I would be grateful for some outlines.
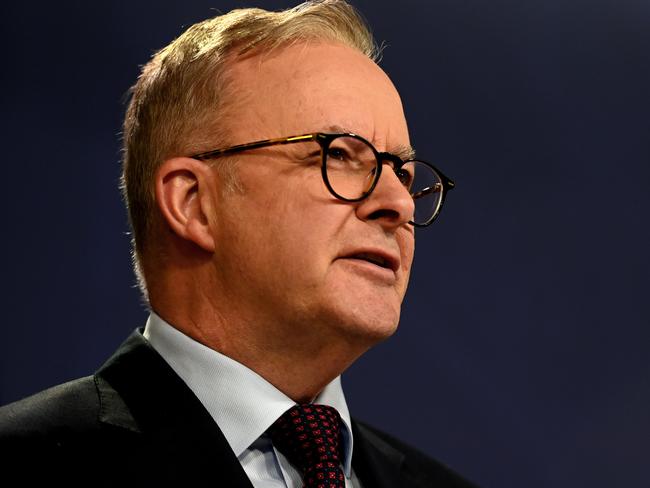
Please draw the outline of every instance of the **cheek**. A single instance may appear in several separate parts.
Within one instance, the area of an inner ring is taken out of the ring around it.
[[[398,242],[400,250],[401,265],[408,278],[410,271],[414,255],[415,243],[414,234],[412,229],[407,229],[398,235]]]
[[[272,268],[280,279],[290,279],[294,281],[303,279],[308,280],[310,273],[320,270],[325,271],[329,258],[329,250],[331,241],[335,233],[328,214],[313,201],[308,201],[300,195],[296,195],[297,190],[284,189],[281,193],[258,199],[247,209],[253,217],[247,226],[245,238],[253,241],[256,255],[252,257],[259,265]]]
[[[398,242],[400,250],[401,268],[401,277],[398,283],[398,292],[403,297],[407,291],[414,255],[414,249],[415,245],[413,232],[411,230],[409,233],[405,232],[402,234],[398,234]]]
[[[316,285],[317,274],[324,275],[336,251],[339,236],[347,219],[353,214],[353,207],[335,200],[328,192],[322,180],[319,167],[302,170],[294,170],[289,166],[277,161],[267,161],[260,167],[241,168],[240,177],[243,193],[232,196],[233,202],[229,210],[229,219],[237,235],[229,236],[235,246],[240,245],[247,251],[239,257],[251,260],[250,264],[273,270],[278,280],[307,281],[306,285]]]

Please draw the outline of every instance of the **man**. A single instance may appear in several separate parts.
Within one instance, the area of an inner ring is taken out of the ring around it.
[[[152,58],[136,83],[125,119],[123,187],[133,230],[135,266],[152,310],[145,328],[134,333],[96,374],[51,389],[0,410],[0,440],[5,472],[14,472],[24,484],[64,484],[68,486],[209,486],[464,487],[472,486],[445,467],[383,433],[350,418],[339,380],[340,374],[372,345],[392,335],[397,325],[414,252],[414,226],[432,223],[452,182],[428,164],[414,160],[399,95],[385,73],[373,62],[377,49],[367,29],[354,10],[342,0],[309,2],[279,14],[256,9],[237,10],[195,25]]]

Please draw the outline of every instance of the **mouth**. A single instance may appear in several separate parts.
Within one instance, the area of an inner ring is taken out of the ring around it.
[[[378,267],[395,272],[399,269],[399,260],[390,254],[380,251],[364,251],[342,256],[346,259],[353,259],[367,262]]]

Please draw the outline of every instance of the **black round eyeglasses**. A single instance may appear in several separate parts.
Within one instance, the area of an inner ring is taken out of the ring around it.
[[[409,192],[414,201],[415,207],[414,214],[409,223],[418,227],[429,226],[439,214],[448,191],[454,188],[455,183],[431,164],[415,159],[403,159],[392,153],[378,151],[369,141],[358,135],[351,133],[323,133],[319,132],[281,138],[263,140],[200,153],[191,157],[201,160],[207,160],[238,152],[276,145],[290,144],[313,141],[320,145],[322,178],[327,188],[335,198],[348,202],[358,202],[368,197],[376,187],[385,163],[389,164],[399,180]]]

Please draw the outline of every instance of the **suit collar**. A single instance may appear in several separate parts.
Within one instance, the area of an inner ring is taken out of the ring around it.
[[[100,421],[141,435],[146,445],[155,450],[159,462],[155,469],[161,471],[169,481],[176,479],[189,486],[207,486],[217,481],[227,486],[252,488],[251,483],[216,423],[191,391],[141,335],[141,331],[137,330],[122,344],[118,350],[96,373],[95,380],[100,398]],[[219,480],[214,478],[219,471]]]
[[[99,421],[116,427],[120,427],[136,433],[141,433],[140,428],[131,414],[127,405],[117,391],[113,389],[103,376],[96,374],[94,380],[99,396],[100,408]]]

